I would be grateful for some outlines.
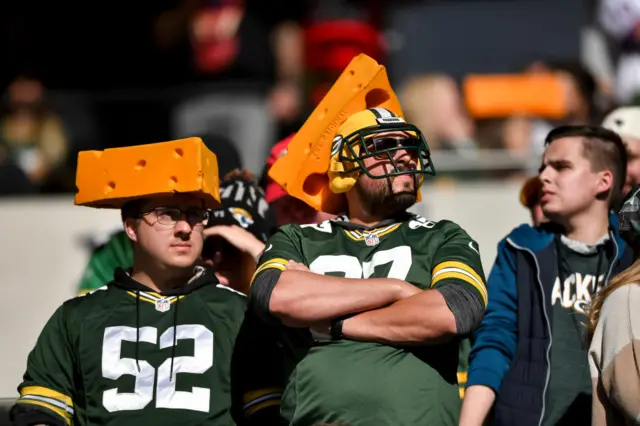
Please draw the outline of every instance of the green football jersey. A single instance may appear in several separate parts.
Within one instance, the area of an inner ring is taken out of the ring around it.
[[[247,297],[219,283],[214,275],[199,267],[197,274],[181,291],[170,294],[154,293],[135,281],[123,270],[117,270],[114,283],[65,302],[48,321],[29,356],[23,381],[19,386],[20,397],[12,410],[12,416],[46,414],[73,425],[216,425],[234,425],[231,415],[231,362],[235,341],[244,317]]]
[[[133,264],[133,247],[131,241],[123,230],[112,234],[107,242],[94,250],[81,278],[78,288],[80,294],[100,288],[113,280],[114,272],[117,268],[129,269]]]
[[[328,341],[312,333],[309,329],[282,327],[287,381],[282,400],[281,415],[292,425],[312,425],[323,422],[348,424],[352,426],[437,424],[442,425],[457,425],[461,402],[457,380],[459,339],[440,345],[403,347],[348,340]],[[406,215],[401,222],[390,222],[375,229],[364,230],[354,226],[344,217],[314,225],[288,225],[281,228],[269,240],[254,277],[271,268],[284,270],[288,259],[307,265],[312,272],[350,278],[394,278],[404,280],[424,290],[458,283],[469,287],[486,306],[487,294],[478,245],[462,228],[450,221],[433,222],[416,215]]]

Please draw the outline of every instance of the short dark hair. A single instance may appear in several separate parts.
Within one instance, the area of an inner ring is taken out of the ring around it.
[[[139,199],[135,199],[125,202],[121,209],[121,218],[123,222],[129,218],[136,218],[142,213],[142,209],[149,199],[145,198],[141,198]]]
[[[614,179],[609,199],[612,205],[616,205],[621,199],[626,178],[627,152],[624,144],[620,136],[615,132],[600,126],[582,125],[566,125],[552,129],[547,136],[545,140],[545,146],[549,145],[556,140],[569,137],[577,137],[582,138],[583,146],[583,153],[590,163],[593,171],[611,170]]]

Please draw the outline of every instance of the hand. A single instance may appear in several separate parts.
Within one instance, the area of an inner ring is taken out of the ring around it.
[[[250,254],[255,259],[257,259],[265,248],[265,244],[248,231],[245,229],[237,225],[218,225],[203,229],[203,234],[205,238],[213,236],[219,236],[223,238],[235,247],[242,252]]]
[[[289,260],[286,266],[287,270],[294,270],[307,272],[311,272],[307,266],[305,265],[292,260]]]

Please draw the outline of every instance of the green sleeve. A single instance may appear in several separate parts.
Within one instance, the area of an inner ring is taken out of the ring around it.
[[[18,387],[20,397],[12,410],[12,418],[32,409],[40,411],[45,414],[64,421],[67,425],[71,424],[74,412],[73,394],[74,372],[73,366],[75,359],[68,335],[66,323],[65,306],[63,305],[54,313],[45,326],[27,360],[27,369],[22,382]]]
[[[295,225],[288,225],[278,229],[268,240],[266,244],[265,249],[259,260],[257,268],[252,279],[252,283],[261,272],[270,269],[277,269],[282,271],[286,269],[286,265],[289,260],[293,260],[300,263],[306,264],[301,253],[299,227],[294,228]]]
[[[80,281],[78,288],[78,293],[81,294],[92,291],[105,285],[113,280],[113,276],[115,269],[119,267],[128,268],[133,265],[133,250],[131,242],[123,230],[112,235],[108,242],[94,251]]]
[[[451,221],[441,221],[437,224],[444,235],[444,239],[438,247],[434,257],[432,275],[431,288],[437,288],[454,283],[459,283],[470,287],[486,309],[487,302],[487,292],[484,272],[482,266],[478,244],[460,227]]]

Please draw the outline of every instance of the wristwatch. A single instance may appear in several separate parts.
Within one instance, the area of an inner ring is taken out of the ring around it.
[[[330,333],[332,342],[333,341],[342,340],[344,336],[342,331],[343,329],[343,321],[344,321],[341,317],[340,319],[336,319],[331,321]]]

